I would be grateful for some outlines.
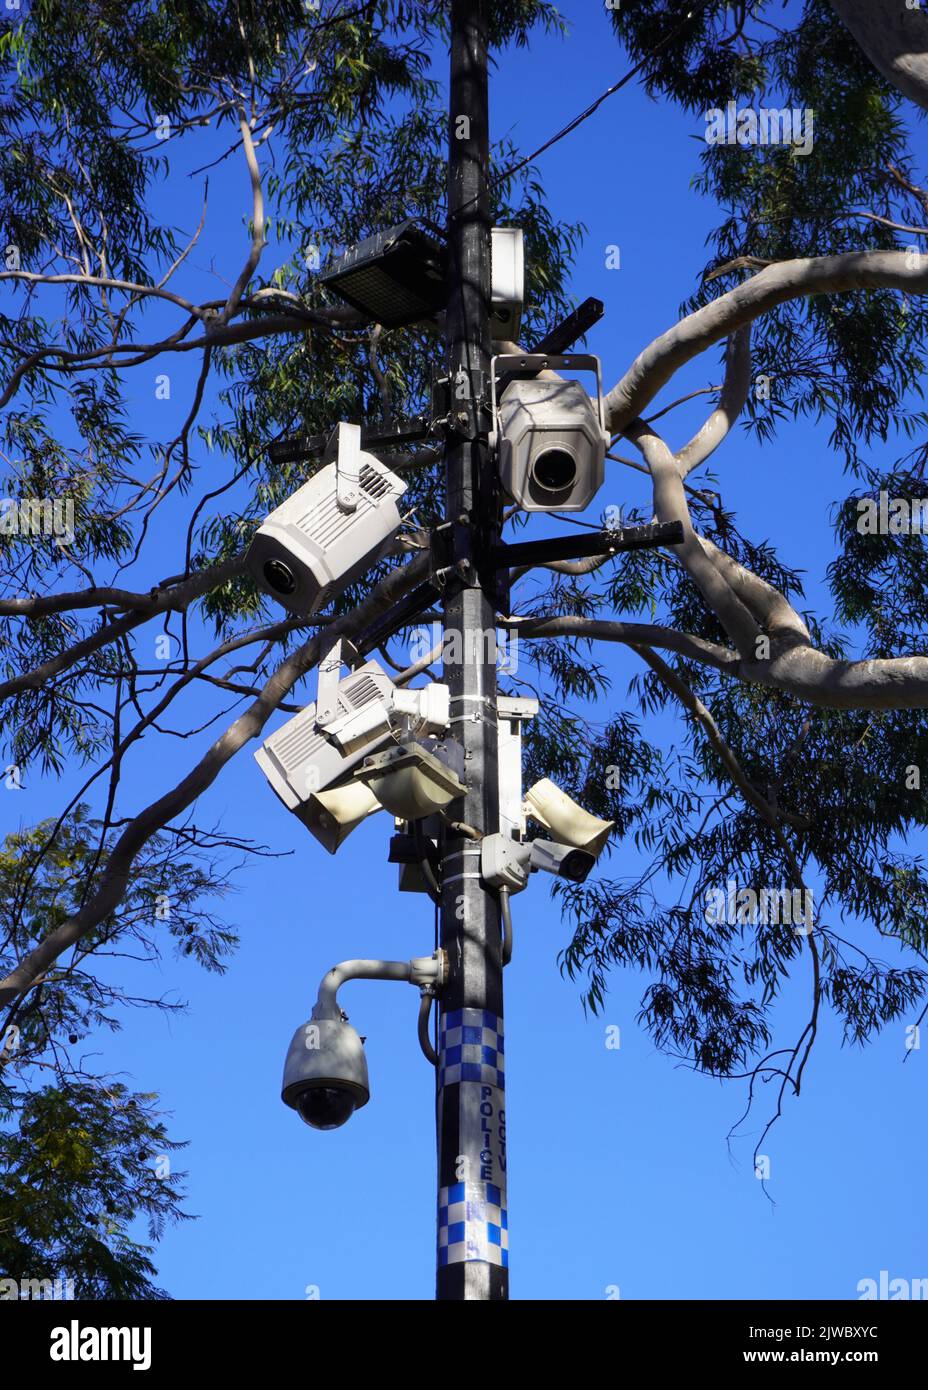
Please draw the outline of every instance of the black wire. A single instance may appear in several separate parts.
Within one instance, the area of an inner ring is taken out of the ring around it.
[[[488,185],[493,186],[510,178],[576,129],[599,109],[606,100],[624,87],[665,47],[676,38],[689,23],[700,16],[716,0],[701,0],[688,10],[679,24],[651,49],[627,72],[615,83],[604,91],[593,103],[532,153],[506,169],[490,177]],[[464,212],[476,199],[471,199],[469,203],[464,204],[458,212]]]
[[[598,532],[605,529],[602,524],[592,523],[580,520],[566,513],[562,512],[552,511],[549,515],[557,516],[558,520],[563,522],[572,524],[576,526]]]
[[[572,132],[597,111],[606,100],[630,82],[642,69],[694,19],[707,9],[716,0],[702,0],[686,13],[682,20],[663,40],[650,50],[621,78],[606,90],[586,109],[531,154],[493,177],[492,184],[508,179]]]

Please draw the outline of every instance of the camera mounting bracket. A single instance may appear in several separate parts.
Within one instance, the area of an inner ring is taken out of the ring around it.
[[[316,725],[323,727],[333,722],[338,712],[337,695],[341,669],[343,662],[351,665],[358,661],[359,654],[353,644],[341,637],[329,649],[320,661],[317,672]]]
[[[499,432],[498,401],[496,386],[497,363],[506,363],[509,369],[507,375],[509,379],[517,375],[533,376],[544,370],[567,370],[574,371],[587,370],[595,373],[597,384],[597,405],[599,424],[604,436],[606,432],[601,360],[592,354],[508,353],[495,355],[491,360],[490,377],[489,381],[491,425],[490,447],[494,449]]]
[[[321,460],[325,464],[331,462],[334,457],[336,468],[336,498],[338,507],[342,512],[351,513],[357,510],[360,492],[361,440],[361,426],[342,421],[331,431]]]

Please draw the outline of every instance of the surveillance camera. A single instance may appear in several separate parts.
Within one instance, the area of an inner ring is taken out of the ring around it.
[[[596,404],[577,380],[562,379],[549,372],[544,377],[510,380],[496,406],[494,389],[494,443],[502,487],[518,506],[527,511],[577,511],[585,509],[604,482],[604,459],[610,436],[605,432],[601,386]],[[599,360],[585,356],[566,359],[510,355],[496,357],[493,363],[519,363],[525,370],[542,363],[566,361],[583,367],[593,362],[599,378]]]
[[[373,794],[359,795],[350,779],[352,771],[366,755],[395,738],[388,712],[394,684],[376,661],[368,662],[337,683],[333,699],[333,712],[346,737],[347,751],[317,725],[317,704],[310,704],[268,737],[254,756],[276,795],[332,854],[356,825],[380,806]],[[346,732],[353,719],[365,722],[371,710],[380,711],[363,739],[350,738]],[[328,790],[346,793],[329,797]]]
[[[317,1018],[315,1015],[296,1030],[288,1050],[283,1074],[282,1099],[290,1107],[296,1110],[306,1124],[316,1129],[331,1130],[342,1126],[356,1110],[367,1104],[370,1094],[367,1064],[359,1034],[342,1018]]]
[[[595,863],[595,855],[586,850],[542,839],[523,844],[503,833],[483,837],[481,844],[481,876],[489,886],[508,889],[512,894],[526,888],[530,872],[544,871],[576,883],[584,883]]]
[[[338,463],[331,463],[319,471],[267,517],[253,537],[245,563],[259,587],[296,615],[310,615],[363,574],[386,554],[401,523],[397,500],[406,490],[406,484],[371,454],[361,452],[354,456],[359,470],[350,490],[339,486]]]
[[[533,871],[541,870],[576,883],[583,883],[596,863],[595,855],[586,850],[542,839],[537,839],[531,842],[530,866]]]

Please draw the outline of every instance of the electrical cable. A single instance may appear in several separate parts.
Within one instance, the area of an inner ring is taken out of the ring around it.
[[[441,891],[432,866],[421,821],[415,819],[411,824],[413,836],[420,862],[420,867],[427,891],[433,902],[440,907],[441,903]]]
[[[694,19],[703,13],[716,0],[703,0],[687,12],[679,24],[615,83],[604,91],[594,102],[558,132],[529,155],[493,177],[490,182],[494,184],[510,178],[576,129],[597,111],[604,102],[630,82],[638,73]]]
[[[433,995],[426,988],[421,992],[418,1019],[418,1037],[421,1049],[425,1057],[434,1067],[438,1067],[439,1057],[432,1044],[429,1033],[429,1024]]]
[[[500,887],[498,893],[502,922],[502,963],[503,967],[509,964],[512,957],[513,947],[513,929],[510,900],[510,890],[505,887]]]

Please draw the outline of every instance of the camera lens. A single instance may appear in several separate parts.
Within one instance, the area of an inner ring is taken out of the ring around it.
[[[540,489],[552,493],[561,493],[573,486],[576,480],[577,470],[574,458],[566,450],[550,449],[539,455],[534,464],[532,472],[533,480]]]
[[[586,880],[595,862],[594,855],[580,849],[574,849],[565,856],[561,864],[561,870],[562,876],[574,882],[581,883]]]
[[[277,593],[289,596],[295,592],[297,585],[295,576],[288,566],[278,559],[270,559],[263,566],[264,577],[269,586]]]
[[[327,1087],[313,1087],[302,1092],[297,1101],[297,1108],[301,1117],[309,1126],[321,1130],[331,1130],[342,1126],[350,1117],[356,1107],[356,1100],[354,1092],[346,1088],[329,1086]]]

